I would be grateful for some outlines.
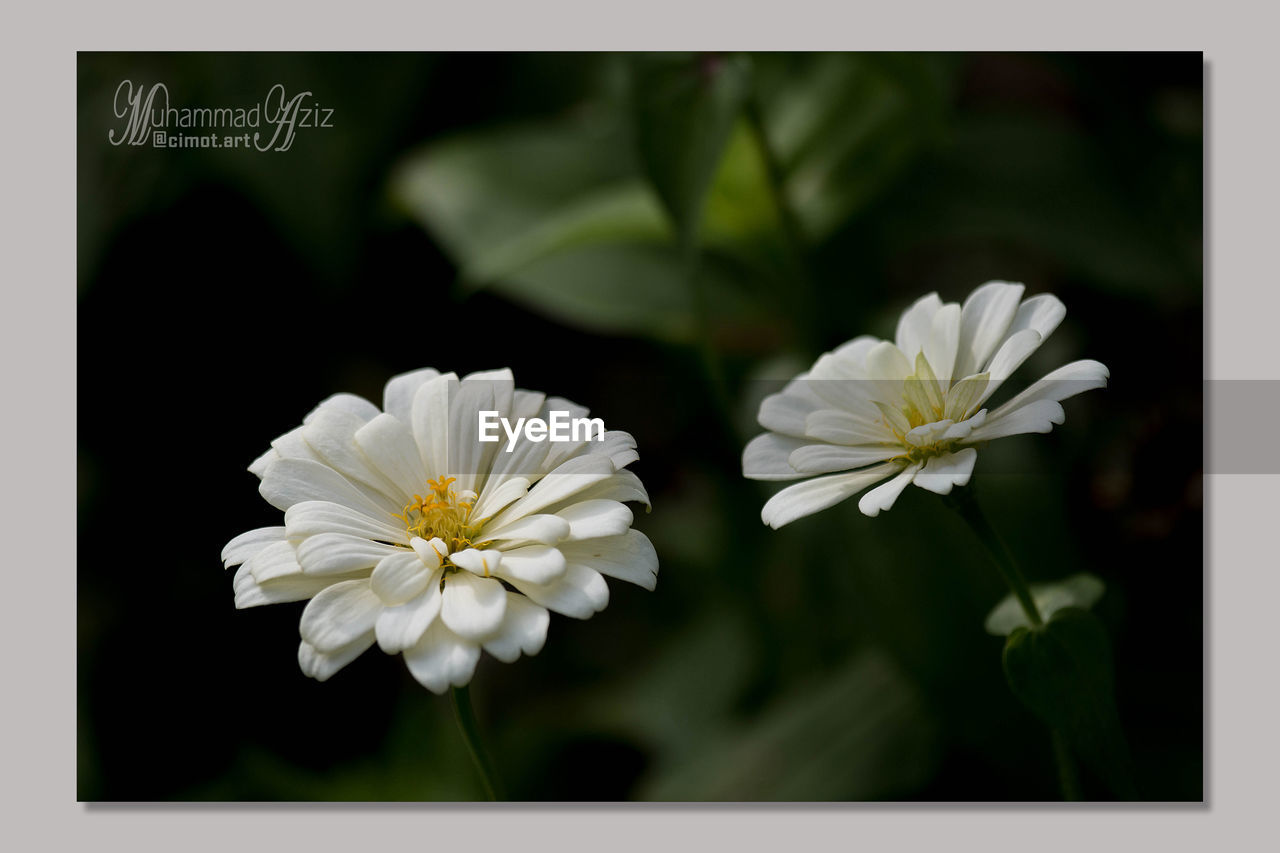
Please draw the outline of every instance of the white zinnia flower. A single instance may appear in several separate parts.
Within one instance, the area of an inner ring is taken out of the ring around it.
[[[920,299],[901,315],[893,342],[863,335],[820,357],[811,369],[762,402],[757,420],[770,431],[753,439],[743,451],[744,476],[760,480],[790,480],[824,474],[783,489],[764,505],[761,519],[774,529],[831,506],[878,482],[889,480],[861,497],[858,508],[870,517],[890,508],[909,482],[942,495],[968,482],[977,456],[974,444],[1021,433],[1046,433],[1066,419],[1059,400],[1105,385],[1110,372],[1098,361],[1082,360],[1063,366],[989,413],[982,405],[1059,324],[1066,312],[1062,302],[1049,293],[1022,300],[1024,285],[993,281],[975,290],[963,303],[943,303],[935,292]]]
[[[587,410],[565,400],[514,388],[510,370],[476,373],[461,379],[426,368],[392,378],[385,387],[383,410],[355,394],[330,396],[249,467],[261,479],[260,494],[284,513],[284,525],[248,531],[229,542],[221,554],[227,566],[242,564],[234,579],[236,607],[310,599],[301,617],[299,661],[305,674],[324,681],[376,642],[388,654],[402,653],[414,678],[437,694],[470,681],[482,648],[506,663],[543,648],[551,611],[584,620],[607,605],[609,592],[603,574],[654,589],[658,562],[650,540],[630,527],[634,516],[622,501],[649,502],[643,484],[625,466],[638,458],[633,438],[626,432],[606,431],[602,440],[562,442],[519,440],[509,453],[505,436],[497,443],[479,442],[479,410],[496,411],[511,421],[563,411],[582,418]]]

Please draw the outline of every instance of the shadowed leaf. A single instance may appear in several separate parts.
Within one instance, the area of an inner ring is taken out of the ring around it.
[[[1051,728],[1062,732],[1072,750],[1122,799],[1137,798],[1128,753],[1115,704],[1111,650],[1105,630],[1095,616],[1077,608],[1066,608],[1058,611],[1041,629],[1018,628],[1009,638],[1004,649],[1003,663],[1007,681],[1014,694]]]

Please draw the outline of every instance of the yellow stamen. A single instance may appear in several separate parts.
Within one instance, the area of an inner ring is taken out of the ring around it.
[[[412,502],[405,505],[403,512],[391,514],[403,523],[411,536],[422,538],[429,541],[439,537],[445,544],[445,553],[437,553],[444,564],[449,565],[448,557],[450,553],[474,547],[472,540],[482,526],[483,520],[473,522],[471,516],[475,503],[474,492],[463,492],[467,499],[460,501],[459,495],[449,487],[457,478],[441,476],[428,482],[428,495],[414,494]]]

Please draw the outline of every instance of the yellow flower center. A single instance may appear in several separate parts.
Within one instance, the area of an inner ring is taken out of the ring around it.
[[[943,419],[946,406],[946,396],[923,352],[919,352],[916,361],[916,373],[905,378],[903,396],[905,403],[903,413],[912,428],[935,422]]]
[[[961,440],[956,438],[945,439],[918,434],[909,440],[906,435],[915,429],[946,420],[958,423],[969,417],[969,410],[978,399],[988,382],[988,374],[979,374],[954,383],[941,383],[924,355],[921,351],[916,357],[915,372],[904,379],[902,397],[891,404],[876,401],[886,426],[903,446],[904,452],[893,460],[914,463],[924,462],[932,457],[952,452]],[[938,428],[939,434],[946,429]]]
[[[479,532],[481,524],[472,522],[470,517],[476,500],[474,493],[464,492],[461,496],[450,487],[456,478],[442,476],[437,479],[428,481],[429,488],[426,497],[414,494],[414,501],[405,506],[402,514],[394,514],[404,523],[409,534],[429,541],[437,537],[444,541],[451,553],[474,547],[482,547],[486,543],[473,544],[473,539]]]
[[[894,457],[894,461],[902,460],[911,463],[923,462],[934,456],[938,456],[952,452],[958,442],[954,440],[932,442],[919,446],[904,443],[906,451],[898,456]]]

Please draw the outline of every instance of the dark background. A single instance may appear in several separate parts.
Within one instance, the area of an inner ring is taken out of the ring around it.
[[[953,301],[996,277],[1058,294],[1069,308],[1065,323],[1019,374],[1017,385],[1078,357],[1109,365],[1111,386],[1066,402],[1067,422],[1049,435],[1012,437],[981,452],[974,484],[1032,581],[1091,571],[1108,585],[1097,607],[1115,646],[1118,705],[1144,799],[1203,798],[1202,265],[1202,60],[1200,55],[861,55],[642,57],[602,55],[81,55],[79,59],[79,198],[78,795],[81,800],[330,799],[471,799],[481,794],[446,706],[375,647],[324,685],[303,677],[295,664],[300,603],[236,611],[218,552],[238,532],[279,521],[244,467],[326,395],[346,389],[379,401],[387,377],[425,365],[459,372],[511,366],[519,386],[568,397],[636,437],[654,511],[636,516],[662,560],[655,594],[613,581],[609,609],[585,623],[554,616],[544,651],[510,666],[483,657],[471,689],[511,796],[520,799],[1057,799],[1049,736],[1002,682],[999,639],[983,633],[983,616],[1005,593],[976,541],[935,495],[910,488],[888,514],[865,519],[852,500],[774,533],[759,523],[759,508],[775,487],[741,479],[740,459],[765,382],[799,373],[820,353],[864,332],[891,337],[898,312],[930,289]],[[677,138],[715,113],[719,82],[741,73],[776,157],[787,214],[779,214],[749,110],[738,113],[711,189],[693,276],[650,186],[637,140],[656,130],[634,94],[653,64],[693,87],[695,110],[674,107],[655,132]],[[288,152],[111,146],[112,96],[121,80],[165,83],[176,106],[252,106],[277,82],[334,111],[334,128],[301,130]],[[1110,795],[1086,773],[1087,795]]]

